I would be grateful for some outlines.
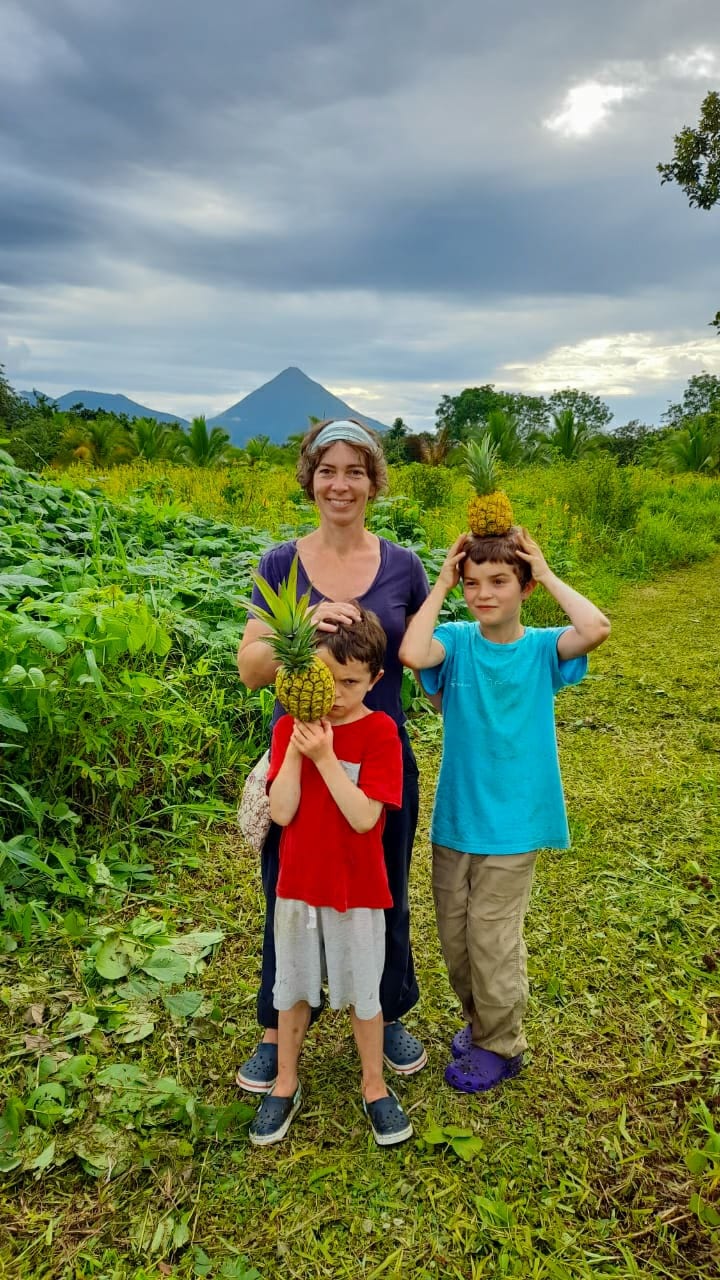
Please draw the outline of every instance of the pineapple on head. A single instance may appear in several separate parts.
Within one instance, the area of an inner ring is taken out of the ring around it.
[[[466,455],[465,467],[476,493],[468,505],[468,520],[472,533],[480,537],[506,534],[513,525],[513,512],[508,496],[497,486],[497,447],[486,433],[480,441],[470,441],[464,446]]]
[[[310,589],[297,599],[298,558],[296,554],[286,580],[280,583],[276,592],[260,574],[253,575],[256,584],[268,606],[266,611],[248,600],[241,601],[256,617],[267,624],[273,633],[268,642],[280,664],[276,677],[275,688],[278,699],[287,712],[297,719],[306,722],[315,721],[328,714],[335,702],[335,685],[330,669],[315,653],[316,628],[312,621],[310,606]]]

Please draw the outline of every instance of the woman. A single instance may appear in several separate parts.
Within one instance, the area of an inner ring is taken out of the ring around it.
[[[383,841],[393,907],[386,911],[386,956],[380,995],[384,1019],[384,1056],[388,1067],[403,1075],[419,1071],[428,1060],[421,1042],[404,1028],[400,1020],[417,1002],[419,996],[409,938],[408,874],[418,813],[418,770],[403,723],[401,700],[402,668],[397,652],[408,623],[429,592],[428,580],[417,554],[373,534],[364,527],[368,502],[387,485],[387,474],[380,436],[355,419],[316,424],[304,437],[298,464],[298,481],[319,510],[319,527],[308,535],[276,546],[262,558],[258,571],[274,588],[286,577],[296,553],[299,557],[298,592],[310,591],[318,631],[335,631],[337,623],[350,624],[359,617],[352,599],[377,613],[388,637],[384,677],[367,697],[367,706],[388,712],[398,724],[403,747],[403,809],[387,812]],[[273,824],[261,854],[262,880],[267,905],[263,940],[262,973],[256,1013],[265,1035],[252,1056],[238,1069],[237,1083],[253,1093],[271,1090],[277,1073],[277,1013],[272,1003],[275,974],[274,914],[280,828]],[[241,680],[253,690],[273,683],[278,665],[265,638],[270,632],[266,624],[250,616],[237,654]],[[256,587],[252,599],[260,605],[264,604]]]

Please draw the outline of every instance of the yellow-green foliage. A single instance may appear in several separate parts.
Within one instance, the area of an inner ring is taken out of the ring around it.
[[[607,454],[581,462],[503,470],[502,484],[512,503],[516,522],[528,527],[552,557],[567,565],[600,566],[613,577],[630,578],[704,558],[720,540],[720,479],[686,474],[673,477],[657,470],[635,467],[619,468]],[[162,462],[134,463],[102,472],[80,465],[51,475],[62,484],[82,488],[100,487],[112,500],[122,500],[145,484],[169,485],[169,495],[183,510],[276,534],[303,530],[316,524],[315,509],[302,495],[291,467],[232,467],[207,469],[184,467]],[[389,468],[389,495],[395,498],[403,495],[415,499],[427,547],[447,547],[467,525],[467,504],[474,490],[460,469],[413,465]]]

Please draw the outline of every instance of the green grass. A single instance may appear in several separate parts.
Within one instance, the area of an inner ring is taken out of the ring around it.
[[[138,1113],[127,1118],[143,1158],[113,1178],[87,1176],[75,1160],[36,1177],[9,1172],[0,1204],[0,1273],[11,1277],[120,1280],[175,1275],[322,1277],[571,1280],[599,1277],[707,1280],[718,1275],[719,1162],[714,1134],[720,1127],[720,990],[718,749],[720,745],[714,576],[720,569],[718,557],[643,585],[614,586],[613,636],[591,661],[591,679],[558,699],[562,761],[574,840],[573,851],[542,856],[528,923],[532,991],[528,1022],[531,1055],[524,1075],[487,1098],[456,1096],[441,1082],[449,1038],[461,1021],[441,961],[432,917],[427,830],[438,752],[436,724],[428,716],[418,721],[423,808],[412,877],[414,941],[423,998],[407,1023],[423,1037],[431,1057],[427,1070],[398,1086],[420,1136],[429,1121],[467,1126],[482,1140],[481,1152],[466,1164],[448,1149],[412,1143],[389,1153],[374,1148],[360,1112],[358,1071],[346,1017],[328,1014],[310,1034],[301,1072],[307,1101],[285,1145],[264,1152],[249,1148],[243,1115],[216,1137],[207,1137],[208,1122]],[[198,840],[196,864],[162,868],[144,896],[128,896],[104,917],[116,925],[143,912],[175,933],[221,928],[226,938],[207,967],[188,982],[208,997],[204,1016],[175,1020],[155,1001],[155,1033],[137,1043],[120,1044],[102,1027],[103,1005],[114,1001],[94,972],[87,938],[55,927],[1,960],[0,997],[5,1006],[4,1087],[27,1097],[42,1049],[57,1052],[58,1025],[70,1007],[94,1008],[102,1022],[72,1042],[74,1053],[94,1052],[99,1068],[118,1060],[141,1064],[150,1079],[172,1076],[185,1094],[220,1107],[234,1101],[233,1068],[252,1046],[262,904],[257,864],[231,829]],[[102,1093],[97,1091],[81,1126],[89,1121]]]

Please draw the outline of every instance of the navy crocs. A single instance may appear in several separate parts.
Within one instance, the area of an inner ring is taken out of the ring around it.
[[[302,1092],[299,1082],[293,1097],[277,1097],[273,1094],[267,1094],[261,1103],[249,1128],[249,1137],[252,1144],[259,1146],[265,1146],[281,1141],[286,1135],[294,1118],[301,1106]]]
[[[375,1141],[379,1146],[388,1146],[398,1144],[410,1138],[413,1132],[412,1125],[394,1092],[389,1088],[388,1096],[369,1103],[362,1099],[363,1110],[369,1121]]]
[[[420,1040],[406,1030],[401,1022],[397,1020],[384,1027],[383,1055],[386,1065],[397,1074],[410,1075],[422,1069],[427,1064],[427,1054]]]
[[[256,1093],[266,1093],[271,1090],[276,1080],[278,1067],[278,1048],[277,1044],[261,1042],[251,1057],[241,1065],[236,1074],[236,1083],[245,1091]]]

